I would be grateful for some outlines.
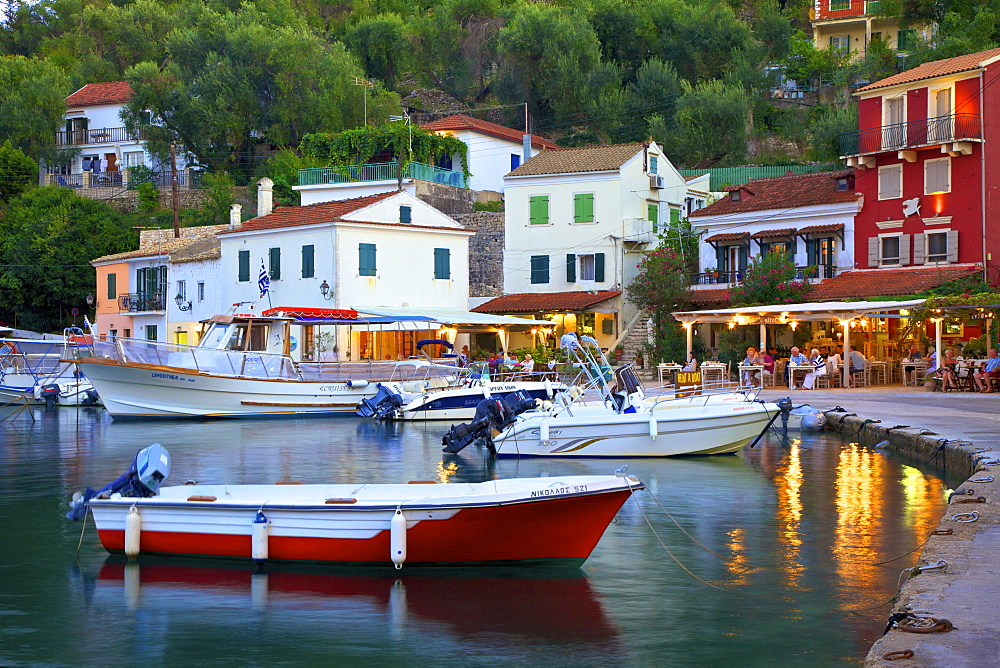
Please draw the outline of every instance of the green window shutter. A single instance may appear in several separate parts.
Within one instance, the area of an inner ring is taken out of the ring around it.
[[[898,30],[897,41],[897,50],[906,51],[912,50],[915,46],[916,42],[916,31],[913,29]]]
[[[109,273],[107,276],[107,297],[109,300],[113,300],[117,299],[116,273]]]
[[[411,207],[408,205],[400,205],[399,210],[399,223],[411,223]]]
[[[739,264],[738,271],[745,272],[747,267],[748,261],[748,246],[742,244],[739,248]]]
[[[450,279],[450,249],[446,248],[434,248],[434,279]]]
[[[574,194],[574,222],[579,223],[594,222],[594,195],[591,193]]]
[[[649,170],[650,174],[658,174],[658,156],[650,156],[650,168]]]
[[[271,280],[280,280],[281,276],[280,263],[280,248],[271,248],[269,251],[269,275]]]
[[[576,281],[576,254],[566,254],[566,278],[567,282],[572,283]]]
[[[658,218],[659,208],[657,204],[647,204],[647,215],[649,220],[652,224],[652,230],[654,233],[658,231]]]
[[[542,284],[549,283],[549,256],[545,255],[531,256],[531,284]]]
[[[376,276],[376,244],[359,243],[359,275],[364,276]]]
[[[310,278],[315,276],[314,263],[314,245],[304,245],[301,250],[302,256],[302,278]]]
[[[818,256],[818,245],[816,239],[806,239],[806,265],[819,265]]]
[[[729,269],[727,259],[728,255],[726,251],[726,247],[722,246],[718,246],[716,249],[717,262],[717,266],[716,268],[720,271],[728,271]]]
[[[595,256],[595,282],[605,282],[605,253],[597,253]]]
[[[250,250],[240,250],[238,253],[238,281],[242,282],[246,282],[250,280]]]
[[[66,143],[68,144],[72,143],[70,136],[70,134],[73,130],[73,123],[72,119],[66,119],[65,124],[65,130],[67,134],[67,139]]]
[[[530,218],[530,224],[548,224],[549,220],[549,200],[548,196],[533,196],[529,198]]]
[[[676,227],[680,224],[680,209],[670,208],[670,222],[671,226]]]

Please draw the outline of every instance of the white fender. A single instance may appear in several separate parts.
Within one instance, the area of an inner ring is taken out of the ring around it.
[[[269,558],[269,521],[265,515],[259,510],[252,523],[251,550],[251,557],[255,563],[261,564]]]
[[[125,553],[127,557],[132,558],[136,557],[140,552],[141,524],[141,518],[136,507],[132,506],[127,515],[125,523]]]
[[[543,380],[543,384],[546,396],[548,399],[552,399],[554,391],[551,383],[548,377]]]
[[[406,559],[406,535],[407,525],[406,518],[398,507],[390,521],[390,537],[391,559],[397,570],[401,568]]]
[[[545,419],[541,419],[539,427],[539,440],[541,445],[546,445],[550,439],[549,421]]]
[[[361,388],[369,386],[369,381],[365,380],[346,380],[347,387],[352,389],[357,388]]]
[[[492,397],[489,387],[492,381],[483,381],[482,388],[484,399],[488,399]]]
[[[649,420],[649,431],[651,439],[655,440],[658,434],[658,424],[655,413],[651,409]]]

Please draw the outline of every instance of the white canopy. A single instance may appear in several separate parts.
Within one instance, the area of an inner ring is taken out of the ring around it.
[[[502,327],[511,326],[525,326],[529,327],[546,326],[552,326],[553,322],[546,320],[540,320],[457,310],[427,307],[352,306],[353,309],[362,314],[385,317],[396,317],[445,325],[473,325]]]
[[[904,301],[892,301],[824,302],[743,307],[724,309],[682,312],[673,312],[674,318],[685,324],[704,322],[735,322],[739,324],[785,324],[792,321],[819,321],[836,319],[845,320],[872,314],[916,307],[924,303],[924,298]]]

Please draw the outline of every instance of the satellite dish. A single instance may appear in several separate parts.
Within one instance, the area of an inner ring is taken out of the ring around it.
[[[911,199],[903,201],[902,205],[904,217],[912,216],[919,214],[920,208],[920,201],[919,196]]]

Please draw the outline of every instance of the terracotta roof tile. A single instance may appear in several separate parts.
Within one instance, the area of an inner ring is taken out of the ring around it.
[[[817,225],[804,227],[798,230],[798,235],[834,232],[838,232],[843,230],[845,226],[842,224],[828,224],[824,225]]]
[[[644,149],[644,144],[639,142],[624,144],[563,149],[559,151],[545,151],[533,157],[508,174],[508,176],[524,176],[618,170],[626,162]]]
[[[128,83],[124,81],[112,81],[114,82],[91,83],[84,86],[70,95],[65,99],[67,106],[72,107],[127,103],[134,95],[133,91]]]
[[[104,256],[91,260],[92,264],[97,263],[163,255],[169,255],[173,260],[173,254],[195,246],[199,248],[204,248],[206,239],[217,244],[214,236],[224,230],[228,230],[228,225],[215,225],[185,228],[181,228],[181,238],[174,238],[172,228],[153,230],[143,230],[140,234],[139,249]]]
[[[796,233],[796,228],[784,228],[782,229],[768,230],[757,232],[751,235],[751,239],[763,239],[775,237],[790,237]]]
[[[688,290],[688,299],[691,303],[699,306],[714,305],[727,305],[731,302],[728,288],[714,288],[716,289],[692,290]]]
[[[586,292],[578,291],[570,292],[510,294],[495,298],[470,310],[481,313],[518,313],[556,311],[580,311],[591,307],[601,302],[621,295],[621,291],[615,290],[595,292]]]
[[[908,269],[895,269],[856,270],[843,273],[814,285],[813,289],[808,292],[808,301],[827,301],[885,296],[897,296],[914,294],[946,284],[982,271],[980,267],[968,266],[939,266]]]
[[[474,118],[462,114],[458,114],[426,123],[423,127],[430,130],[474,130],[481,133],[518,143],[522,142],[524,132],[494,123]],[[558,150],[562,148],[556,144],[538,135],[532,135],[532,146],[539,148]]]
[[[396,194],[395,190],[374,195],[296,207],[278,207],[269,214],[252,219],[243,223],[239,229],[223,232],[224,234],[263,230],[332,222],[351,212],[361,209]]]
[[[752,192],[753,196],[738,202],[731,201],[728,197],[724,197],[706,207],[692,212],[689,217],[693,218],[777,209],[785,210],[799,207],[832,203],[857,201],[859,194],[853,189],[843,191],[837,190],[837,179],[853,175],[853,170],[839,170],[757,179],[753,179],[746,184],[738,187]]]
[[[857,93],[944,76],[977,69],[987,60],[1000,56],[1000,48],[996,48],[979,52],[925,63],[917,67],[875,82],[859,89]]]
[[[732,233],[719,233],[705,239],[706,242],[711,243],[725,241],[730,241],[746,239],[750,237],[750,232],[734,232]]]

